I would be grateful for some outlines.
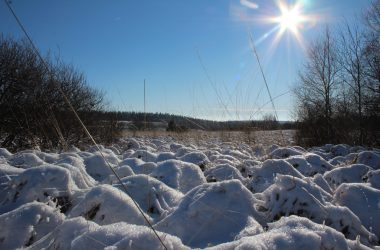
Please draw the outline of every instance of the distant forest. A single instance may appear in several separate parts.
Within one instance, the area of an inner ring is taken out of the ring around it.
[[[265,130],[288,129],[295,129],[297,125],[295,122],[288,121],[284,122],[280,122],[272,115],[268,115],[264,116],[263,120],[257,121],[217,121],[201,119],[165,113],[153,113],[133,112],[99,112],[98,115],[99,115],[98,119],[105,120],[114,120],[127,122],[125,128],[133,130],[138,130],[164,128],[168,130],[180,132],[193,129],[213,131],[218,130]]]

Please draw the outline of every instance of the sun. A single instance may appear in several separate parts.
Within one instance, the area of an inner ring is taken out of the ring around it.
[[[298,10],[294,8],[292,9],[284,9],[281,16],[278,19],[279,24],[281,25],[281,29],[284,30],[289,30],[293,32],[293,33],[297,33],[299,26],[302,22],[302,17]]]
[[[275,34],[273,40],[271,44],[271,49],[275,50],[274,49],[282,39],[285,34],[289,34],[288,38],[293,37],[302,48],[305,49],[305,44],[303,36],[303,32],[315,26],[321,17],[314,11],[312,14],[306,7],[305,0],[273,0],[276,4],[277,9],[274,9],[273,13],[263,15],[260,19],[263,23],[270,24],[274,24],[273,28],[260,37],[255,43],[258,44],[266,40],[273,34]],[[287,43],[289,43],[290,39],[286,39]]]
[[[302,23],[306,20],[305,16],[302,15],[300,5],[289,6],[285,4],[282,2],[280,2],[279,7],[281,14],[280,16],[274,18],[274,21],[280,25],[280,33],[284,32],[288,30],[294,33],[294,34],[298,34],[299,30],[301,27]]]

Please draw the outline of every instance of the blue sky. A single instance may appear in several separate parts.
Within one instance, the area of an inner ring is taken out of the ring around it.
[[[277,25],[261,20],[267,17],[280,15],[277,0],[170,0],[160,1],[156,0],[114,1],[99,0],[83,1],[13,0],[11,4],[39,49],[44,53],[50,50],[51,54],[58,55],[66,62],[71,63],[86,74],[89,84],[105,91],[110,109],[125,111],[143,111],[143,82],[146,78],[147,92],[147,112],[165,112],[202,118],[219,120],[242,119],[257,119],[266,113],[273,113],[271,104],[265,105],[269,100],[259,69],[258,64],[250,49],[249,32],[253,36],[273,98],[290,90],[305,59],[305,48],[326,24],[337,25],[345,18],[350,21],[367,8],[371,0],[317,0],[281,1],[290,4],[302,3],[302,15],[317,17],[313,22],[304,23],[298,30],[304,41],[299,44],[291,31],[287,30],[275,47],[273,43],[277,32],[267,33]],[[5,3],[0,1],[0,32],[18,38],[24,36],[6,7]],[[280,121],[292,119],[293,96],[289,93],[274,100]]]

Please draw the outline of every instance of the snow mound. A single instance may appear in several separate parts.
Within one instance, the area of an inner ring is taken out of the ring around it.
[[[317,224],[305,218],[294,216],[284,217],[277,221],[268,225],[269,230],[267,232],[257,235],[241,239],[241,240],[212,247],[206,249],[210,250],[251,249],[264,250],[281,249],[334,249],[338,250],[353,249],[370,249],[356,242],[354,243],[344,238],[344,235],[329,227]]]
[[[244,154],[243,152],[236,150],[227,149],[222,152],[223,155],[230,156],[239,160],[245,160],[251,158],[251,156],[247,154]]]
[[[93,231],[99,228],[100,226],[93,222],[85,220],[83,217],[75,217],[77,218],[68,219],[54,229],[51,234],[50,234],[38,241],[33,244],[29,249],[32,250],[49,249],[53,249],[68,250],[72,248],[72,243],[76,238],[89,231]]]
[[[240,164],[235,167],[239,170],[243,177],[247,178],[248,177],[252,177],[252,168],[253,168],[262,164],[262,162],[255,160],[246,160],[241,164]]]
[[[175,155],[178,159],[179,158],[189,153],[197,151],[195,149],[190,147],[185,147],[184,146],[180,147],[175,153]]]
[[[123,165],[125,166],[122,166],[115,168],[115,171],[120,179],[130,176],[135,175],[134,171],[127,165]],[[101,183],[106,184],[114,184],[119,182],[118,178],[114,175],[111,175]]]
[[[52,164],[54,163],[59,159],[60,155],[61,154],[53,153],[49,153],[38,151],[36,151],[35,154],[42,160],[47,163]]]
[[[122,179],[122,182],[127,189],[129,196],[133,198],[139,205],[141,209],[155,219],[159,220],[163,218],[178,205],[180,201],[183,197],[182,193],[176,190],[169,187],[163,183],[149,176],[145,175],[136,175],[128,177]],[[124,188],[117,184],[113,186],[120,188],[118,189],[124,190]]]
[[[4,164],[0,163],[0,184],[4,182],[5,182],[9,181],[11,176],[20,174],[21,173],[25,170],[23,169],[17,168],[7,164]]]
[[[118,165],[118,164],[117,160],[115,165],[115,161],[107,161],[110,160],[106,158],[101,155],[98,152],[87,158],[85,158],[84,162],[86,170],[87,173],[97,181],[102,181],[108,177],[108,176],[113,174],[112,169],[111,171],[110,167],[114,167]]]
[[[337,156],[332,159],[328,161],[331,165],[336,166],[340,166],[352,164],[354,163],[356,159],[358,154],[356,153],[351,153],[345,156]]]
[[[330,152],[331,152],[333,156],[344,156],[350,153],[349,149],[351,148],[348,145],[344,144],[337,144],[339,145],[335,145],[331,147]]]
[[[136,139],[132,138],[128,138],[127,142],[126,140],[127,148],[130,149],[138,149],[140,148],[140,144]]]
[[[81,157],[75,154],[74,155],[70,154],[61,154],[57,160],[53,162],[55,163],[53,164],[69,164],[77,168],[85,170],[85,166],[84,161]]]
[[[333,194],[333,192],[330,186],[324,177],[320,174],[316,174],[316,175],[312,177],[312,182],[313,182],[323,189],[325,191],[329,193],[329,194]]]
[[[311,153],[309,153],[305,155],[305,158],[310,165],[311,163],[312,168],[315,169],[316,172],[319,173],[323,174],[325,172],[333,169],[333,166],[324,159],[324,158],[319,155]]]
[[[10,165],[20,168],[25,168],[23,169],[39,166],[45,164],[45,162],[39,158],[36,154],[28,152],[25,152],[21,153],[15,154],[8,159]]]
[[[149,227],[132,225],[121,222],[97,228],[78,237],[72,242],[71,249],[75,250],[90,249],[94,250],[101,249],[113,250],[116,249],[164,249],[160,242],[151,229]],[[162,238],[167,249],[179,250],[184,249],[190,249],[183,245],[180,239],[174,236],[164,234],[160,232],[157,232],[161,238]]]
[[[156,162],[157,156],[155,153],[150,152],[146,150],[138,150],[129,157],[133,158],[137,158],[143,160],[145,162]]]
[[[69,170],[76,184],[79,188],[84,189],[92,187],[96,184],[96,181],[86,172],[86,168],[83,159],[77,155],[64,155],[64,156],[61,154],[58,161],[57,161],[53,164],[60,166]]]
[[[176,152],[181,148],[183,147],[183,145],[178,143],[173,143],[169,145],[170,151],[175,153]]]
[[[336,168],[324,174],[324,178],[327,180],[331,187],[336,188],[341,184],[344,183],[358,183],[363,182],[363,178],[371,169],[371,168],[365,165],[361,164],[354,164],[352,165]]]
[[[305,178],[300,172],[293,168],[294,167],[284,160],[266,160],[262,165],[254,167],[251,170],[252,176],[252,180],[250,186],[250,190],[254,193],[263,191],[272,184],[274,183],[274,180],[277,174],[289,175],[300,178]]]
[[[182,200],[176,210],[167,217],[154,226],[159,230],[174,235],[178,236],[184,244],[193,247],[205,247],[209,244],[218,244],[230,241],[241,232],[248,228],[256,233],[262,233],[262,228],[255,218],[260,218],[260,214],[254,209],[255,200],[250,192],[238,180],[232,180],[209,184],[204,184],[191,190]]]
[[[364,179],[367,179],[367,181],[371,186],[372,187],[380,190],[380,170],[376,170],[368,172]]]
[[[187,192],[193,188],[202,184],[206,182],[206,179],[203,174],[199,166],[195,165],[195,164],[183,162],[178,160],[168,160],[158,164],[157,168],[152,171],[151,176],[161,181],[170,187],[178,190],[183,193]]]
[[[77,187],[81,189],[85,189],[90,188],[96,185],[96,181],[90,176],[82,169],[75,167],[69,164],[63,163],[59,164],[56,165],[63,168],[64,168],[70,171],[71,176],[73,180]]]
[[[291,156],[301,155],[304,153],[291,147],[286,147],[288,148],[278,148],[272,151],[269,155],[272,159],[283,159],[287,158]]]
[[[68,215],[68,217],[73,218],[79,216],[81,216],[87,219],[95,222],[100,225],[106,225],[122,221],[134,224],[143,225],[145,221],[130,197],[120,190],[109,185],[99,185],[99,186],[92,188],[85,196],[71,211]],[[150,216],[145,215],[149,220]]]
[[[292,156],[286,159],[285,160],[289,163],[296,169],[301,173],[306,176],[312,176],[317,173],[319,173],[312,166],[304,157],[300,155],[295,155],[297,156]]]
[[[0,205],[0,214],[6,212],[10,211],[28,202],[37,201],[50,204],[51,206],[58,207],[64,214],[71,206],[71,201],[73,198],[74,193],[78,188],[72,178],[69,170],[58,166],[49,165],[42,166],[31,168],[24,171],[17,176],[13,177],[11,181],[8,182],[5,188],[6,196]]]
[[[0,249],[12,249],[28,247],[52,231],[56,227],[63,222],[65,216],[57,211],[53,208],[42,203],[36,202],[24,204],[18,208],[10,212],[0,215]]]
[[[137,165],[135,166],[130,168],[134,171],[135,174],[143,174],[147,175],[151,174],[154,170],[155,169],[157,168],[157,164],[153,162],[145,162],[139,165]]]
[[[12,152],[11,154],[6,148],[0,148],[0,157],[7,158],[11,157],[12,156]]]
[[[175,154],[171,152],[161,152],[163,153],[159,153],[157,156],[157,157],[156,161],[159,162],[168,160],[173,159],[175,159]]]
[[[278,175],[275,183],[262,193],[254,195],[260,202],[257,207],[258,211],[265,213],[269,222],[278,220],[284,216],[296,215],[301,217],[305,217],[317,223],[329,226],[343,233],[348,239],[355,240],[358,235],[360,235],[360,239],[363,244],[369,245],[378,243],[375,235],[371,233],[363,227],[359,218],[346,207],[335,206],[328,202],[332,198],[329,194],[317,186],[295,177]]]
[[[118,164],[120,165],[118,166],[122,166],[126,165],[130,167],[135,173],[139,173],[140,172],[139,167],[141,165],[145,163],[145,162],[140,159],[136,158],[126,158]]]
[[[185,162],[187,162],[192,163],[199,166],[203,171],[205,169],[207,164],[210,162],[208,158],[204,153],[200,152],[193,152],[186,154],[178,159]]]
[[[204,174],[207,180],[207,182],[214,182],[227,180],[236,179],[241,181],[244,179],[242,175],[237,168],[234,167],[228,164],[221,164],[206,170]]]
[[[359,153],[356,160],[356,163],[364,164],[369,166],[376,170],[379,169],[380,169],[380,154],[373,151],[365,151]]]
[[[336,191],[334,196],[334,200],[336,204],[347,207],[358,216],[365,227],[371,232],[377,235],[378,238],[380,238],[380,191],[376,189],[367,186],[363,184],[342,184]]]

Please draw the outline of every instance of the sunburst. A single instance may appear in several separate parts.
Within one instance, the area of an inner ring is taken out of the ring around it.
[[[272,30],[259,39],[260,42],[268,37],[271,33],[276,33],[275,38],[273,41],[272,46],[276,46],[283,36],[287,33],[291,34],[298,42],[301,47],[304,47],[304,43],[302,33],[304,31],[311,26],[315,24],[319,17],[317,15],[313,15],[305,12],[305,7],[302,0],[299,0],[292,4],[288,4],[287,0],[278,0],[276,3],[278,10],[278,15],[267,16],[263,18],[264,22],[274,24],[275,26]]]

